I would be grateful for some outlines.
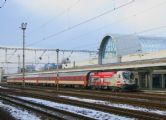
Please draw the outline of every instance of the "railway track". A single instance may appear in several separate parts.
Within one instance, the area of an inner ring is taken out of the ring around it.
[[[72,113],[67,111],[62,110],[50,107],[37,103],[36,103],[29,101],[21,99],[17,97],[5,94],[0,93],[0,99],[4,100],[13,104],[26,108],[40,113],[45,115],[49,116],[49,118],[51,117],[52,119],[59,120],[59,119],[66,120],[93,120],[95,119],[91,118],[77,114]]]
[[[142,99],[153,100],[166,101],[166,95],[158,95],[149,93],[147,94],[140,92],[134,92],[136,93],[132,92],[117,92],[103,91],[99,90],[101,91],[97,90],[97,91],[92,90],[94,91],[90,90],[82,90],[66,89],[60,89],[60,91],[67,91],[76,92],[81,93],[79,92],[84,92],[92,94],[100,95],[115,96],[123,97],[134,98]]]
[[[93,90],[81,89],[65,88],[60,88],[59,91],[64,92],[68,91],[72,92],[85,93],[100,95],[115,96],[120,97],[135,98],[142,99],[151,100],[162,101],[166,101],[166,93],[165,95],[159,94],[148,93],[138,92],[113,92],[106,90]],[[56,92],[57,91],[56,88],[50,87],[41,87],[37,86],[33,87],[32,86],[30,87],[28,86],[27,88],[39,90],[43,90]],[[6,85],[8,86],[4,85],[7,87],[21,88],[23,87],[17,86],[12,86],[8,85],[10,86]]]
[[[131,97],[126,96],[129,94],[127,93],[128,94],[120,93],[110,93],[114,95],[101,94],[103,93],[99,94],[100,93],[95,94],[95,93],[82,92],[82,90],[80,91],[71,91],[59,90],[59,91],[47,89],[31,88],[14,87],[14,88],[19,89],[21,89],[25,91],[38,92],[42,93],[42,92],[47,94],[51,94],[55,96],[55,95],[59,95],[74,96],[83,98],[96,99],[100,100],[109,101],[117,103],[129,104],[131,105],[144,107],[153,109],[157,109],[166,110],[166,99],[162,101],[158,100],[154,99],[156,100],[150,99],[143,99],[136,97],[136,98],[129,96]],[[120,94],[124,94],[124,96],[118,95]],[[135,94],[134,96],[136,96]]]
[[[133,117],[131,118],[145,119],[150,120],[148,119],[155,120],[164,120],[166,117],[165,115],[161,115],[153,113],[150,113],[142,111],[132,110],[121,108],[114,107],[110,106],[102,105],[99,104],[99,105],[93,103],[89,103],[85,102],[72,100],[61,98],[54,96],[52,95],[54,94],[48,94],[44,93],[42,94],[38,92],[35,92],[37,93],[31,91],[27,92],[25,89],[25,91],[21,90],[23,91],[11,91],[7,93],[10,93],[20,95],[23,93],[25,94],[23,95],[36,97],[38,98],[50,100],[55,102],[69,104],[78,106],[83,107],[90,108],[96,110],[103,111],[108,113],[112,113],[124,116]]]

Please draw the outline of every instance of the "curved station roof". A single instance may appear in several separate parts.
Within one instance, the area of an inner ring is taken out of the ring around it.
[[[102,41],[100,45],[99,54],[99,64],[106,63],[110,63],[114,61],[117,61],[118,57],[120,57],[124,55],[135,54],[137,54],[149,52],[153,52],[162,50],[166,50],[166,38],[162,37],[149,37],[145,36],[127,35],[109,35],[111,34],[107,35],[102,39]]]

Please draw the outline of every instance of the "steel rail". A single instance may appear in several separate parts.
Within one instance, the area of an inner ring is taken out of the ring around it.
[[[144,112],[144,111],[133,110],[121,108],[109,106],[92,103],[89,103],[80,101],[67,99],[58,97],[55,97],[55,95],[46,93],[37,91],[36,92],[28,91],[19,90],[19,91],[15,92],[17,91],[11,91],[11,93],[16,94],[18,95],[23,94],[26,96],[28,96],[32,97],[32,96],[36,98],[44,99],[56,102],[61,103],[69,104],[81,107],[88,108],[101,111],[109,113],[114,114],[125,116],[132,117],[140,119],[145,119],[150,120],[148,119],[155,120],[161,120],[165,118],[166,117],[165,115],[161,115],[153,113]],[[92,99],[92,96],[91,97]]]
[[[166,109],[166,105],[165,98],[162,99],[162,101],[154,99],[143,99],[142,100],[143,96],[139,98],[139,96],[134,98],[127,94],[123,96],[118,96],[118,94],[117,93],[111,94],[106,94],[100,93],[96,94],[93,92],[78,91],[74,91],[66,90],[63,91],[59,90],[60,91],[47,89],[34,88],[30,88],[26,87],[27,88],[22,88],[21,86],[17,86],[17,87],[12,86],[9,88],[13,88],[13,90],[18,89],[26,91],[37,92],[51,94],[57,94],[69,96],[73,96],[87,98],[91,99],[93,96],[93,99],[103,100],[106,101],[110,101],[118,103],[122,103],[126,104],[127,102],[127,104],[139,106],[146,107],[154,109],[160,109],[164,110]],[[120,92],[119,94],[121,94]]]
[[[13,103],[26,108],[39,112],[48,116],[56,119],[69,120],[93,120],[95,119],[91,118],[77,114],[76,114],[66,111],[55,108],[50,107],[37,103],[32,102],[30,101],[24,100],[20,98],[13,96],[0,93],[0,99],[2,99],[9,102]]]

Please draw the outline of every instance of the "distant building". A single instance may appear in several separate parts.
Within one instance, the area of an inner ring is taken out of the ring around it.
[[[131,35],[106,35],[102,40],[100,45],[99,52],[98,63],[101,64],[125,62],[129,63],[131,61],[140,61],[140,65],[142,60],[159,59],[161,60],[166,58],[166,38],[162,37],[150,37]],[[136,72],[137,72],[137,78],[136,82],[140,89],[166,89],[166,71],[165,66],[150,67],[147,66],[143,68],[139,68],[131,69]]]
[[[32,72],[36,71],[36,69],[34,65],[26,65],[25,68],[25,72]],[[19,68],[21,69],[18,69],[18,73],[22,73],[23,72],[23,68]]]
[[[43,69],[46,70],[55,70],[57,67],[58,66],[54,63],[49,63],[45,64]],[[62,68],[60,64],[58,67],[61,68]]]
[[[28,72],[32,72],[36,70],[34,65],[26,65],[25,67],[25,71]]]
[[[82,66],[84,66],[97,65],[98,63],[98,59],[96,58],[97,59],[93,59],[85,61],[78,61],[80,62],[76,61],[78,62],[74,61],[70,63],[62,64],[62,67],[63,69],[68,68],[74,68]]]

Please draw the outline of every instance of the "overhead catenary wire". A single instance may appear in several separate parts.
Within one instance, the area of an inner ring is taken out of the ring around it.
[[[61,52],[75,52],[80,53],[81,52],[86,53],[91,52],[95,52],[97,51],[85,50],[64,50],[60,49]],[[43,48],[39,49],[35,48],[37,49],[33,48],[25,48],[25,50],[30,51],[56,51],[56,49],[41,49]],[[0,47],[0,50],[6,50],[4,49],[13,50],[19,50],[17,51],[22,50],[22,48],[18,48],[6,47]]]
[[[162,25],[164,26],[159,26],[147,29],[134,33],[132,34],[140,34],[149,32],[154,31],[161,29],[166,29],[166,25]]]
[[[158,3],[160,4],[155,4],[155,5],[143,10],[132,15],[126,17],[113,22],[109,24],[103,26],[94,30],[93,32],[97,31],[98,31],[105,28],[106,27],[107,27],[116,23],[118,23],[122,21],[123,22],[125,22],[123,21],[132,17],[134,17],[140,14],[145,13],[152,9],[160,6],[165,5],[166,1],[163,2]],[[155,28],[156,29],[163,28],[163,26],[161,27],[157,28],[159,27]],[[141,32],[135,32],[135,34],[139,34]],[[86,34],[91,34],[92,32],[89,32]],[[80,36],[86,35],[84,34]],[[62,30],[61,32],[63,32]],[[149,32],[149,29],[148,30]],[[151,31],[152,31],[152,30],[151,29]],[[131,34],[132,34],[132,33],[131,32]],[[75,38],[74,37],[74,39],[75,39]],[[44,40],[45,40],[45,39],[44,38]]]
[[[93,46],[97,47],[95,46],[100,44],[98,42],[94,42],[96,43],[86,44],[74,47],[71,49],[84,48],[88,48],[92,46]]]
[[[144,29],[146,30],[136,32],[135,34],[140,34],[153,31],[155,30],[162,29],[166,28],[166,26],[159,26],[157,27],[153,27],[149,29]],[[135,17],[133,16],[138,14],[136,14],[132,15],[131,16],[131,17]],[[145,13],[145,11],[142,11],[142,13]],[[163,4],[162,2],[161,5]],[[128,17],[127,19],[129,19]],[[157,7],[157,4],[156,5]],[[123,20],[124,20],[124,19],[123,18]],[[121,21],[121,20],[120,19],[120,21]],[[129,17],[130,17],[130,16],[129,16]]]
[[[78,36],[78,37],[73,38],[72,41],[75,40],[76,40],[80,37],[91,34],[94,32],[95,33],[97,31],[99,31],[107,27],[109,27],[114,24],[116,23],[123,22],[131,18],[140,15],[138,14],[143,14],[150,11],[152,9],[156,8],[160,6],[162,6],[166,4],[166,1],[162,2],[161,2],[145,9],[133,14],[123,18],[121,18],[108,24],[102,26],[96,29],[89,32],[88,30],[88,32]],[[154,31],[158,29],[162,29],[166,28],[166,26],[157,26],[159,27],[155,27],[148,29],[146,29],[142,31],[131,33],[132,34],[139,34],[147,32]],[[97,44],[96,42],[92,44],[86,44],[79,46],[77,46],[71,49],[79,48],[83,46]]]
[[[46,26],[54,20],[59,17],[63,15],[73,8],[75,6],[81,1],[79,0],[76,1],[76,2],[71,5],[61,12],[46,22],[42,24],[39,28],[40,29]]]
[[[113,25],[112,24],[123,20],[124,22],[124,19],[128,19],[137,15],[142,14],[140,13],[145,13],[150,10],[157,7],[164,5],[165,5],[166,2],[160,2],[159,4],[155,4],[155,5],[143,10],[139,12],[129,16],[121,19],[117,21],[112,22],[114,23],[109,24],[109,25]],[[145,29],[145,30],[133,33],[134,34],[140,34],[153,31],[155,30],[162,29],[166,28],[166,26],[157,26],[159,27],[154,27],[149,29]],[[108,25],[104,25],[104,26],[101,27],[95,30],[96,32],[96,30],[100,30],[106,27],[108,27]],[[89,35],[91,32],[88,32]]]
[[[132,0],[128,2],[119,6],[112,9],[104,12],[98,15],[88,19],[84,21],[79,23],[67,28],[62,30],[58,32],[43,38],[42,40],[39,40],[35,42],[28,45],[29,46],[31,46],[39,43],[40,42],[44,41],[51,38],[61,34],[65,32],[69,31],[78,27],[82,25],[92,21],[101,17],[105,15],[115,11],[121,8],[129,5],[133,3],[134,2],[136,1],[134,0]]]
[[[128,19],[142,13],[145,13],[150,10],[159,6],[164,5],[165,5],[166,2],[160,2],[159,4],[155,4],[155,5],[143,10],[142,11],[129,16],[118,20],[113,22],[113,23],[105,25],[95,30],[100,30],[106,27],[108,27],[108,25],[111,25],[117,22],[119,22],[123,21],[123,23],[125,19]],[[162,26],[155,28],[151,28],[154,30],[155,29],[161,29],[164,27]],[[140,34],[140,32],[143,33],[143,31],[141,32],[142,31],[138,32],[135,32],[135,34]],[[146,30],[144,30],[144,32],[148,30],[149,32],[153,30],[150,29],[151,30],[148,29]],[[88,32],[88,34],[90,33],[92,32]]]
[[[17,51],[18,50],[14,50],[14,51],[8,59],[9,60],[14,56]]]
[[[147,29],[137,32],[130,34],[131,35],[140,34],[149,32],[154,31],[161,29],[166,29],[166,25],[162,25],[164,26],[159,26]],[[91,47],[89,46],[94,46],[98,43],[93,43],[91,44],[86,44],[86,45],[79,46],[79,48],[83,46],[84,47],[85,46],[87,49],[87,46]],[[125,50],[127,48],[123,49],[119,49],[121,50]],[[78,48],[77,46],[76,48]],[[73,49],[74,49],[74,48],[73,47]]]

